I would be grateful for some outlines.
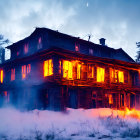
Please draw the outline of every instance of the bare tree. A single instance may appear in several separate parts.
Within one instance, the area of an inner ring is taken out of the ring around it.
[[[4,44],[8,44],[10,42],[9,39],[4,39],[4,36],[0,34],[0,46],[1,48]]]
[[[4,45],[9,44],[11,42],[9,40],[4,38],[4,36],[0,34],[0,63],[2,63],[5,59],[5,52]]]
[[[136,42],[137,47],[139,50],[137,51],[137,55],[136,58],[137,56],[136,61],[138,63],[140,63],[140,42]]]

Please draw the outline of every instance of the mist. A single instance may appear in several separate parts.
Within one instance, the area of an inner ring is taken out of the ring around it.
[[[69,108],[64,112],[57,112],[45,110],[41,111],[42,110],[34,110],[26,112],[27,111],[19,111],[12,107],[4,107],[0,109],[0,139],[15,140],[19,139],[23,140],[27,139],[44,140],[52,140],[59,139],[63,140],[76,139],[85,140],[85,139],[89,140],[94,138],[95,140],[98,139],[120,139],[127,138],[127,139],[131,138],[131,139],[135,138],[135,140],[140,137],[140,120],[129,115],[124,115],[125,113],[123,111],[107,109],[108,108],[96,109],[90,109],[86,110],[82,109],[69,109]]]

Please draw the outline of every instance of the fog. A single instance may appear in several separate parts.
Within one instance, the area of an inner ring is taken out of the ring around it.
[[[133,138],[138,139],[140,138],[140,125],[139,121],[140,120],[135,117],[129,115],[125,115],[124,111],[113,110],[105,108],[99,109],[90,109],[86,110],[82,109],[68,109],[64,112],[58,112],[43,110],[34,110],[26,112],[22,112],[11,107],[4,107],[0,109],[0,139],[12,140],[23,139],[48,140],[59,139],[63,140],[78,139],[80,140],[97,139],[133,139]]]

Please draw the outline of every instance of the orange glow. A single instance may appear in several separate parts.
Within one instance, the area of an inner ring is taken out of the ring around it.
[[[94,78],[94,66],[89,65],[88,68],[88,78]]]
[[[60,59],[59,64],[59,74],[61,74],[61,71],[62,67],[61,69],[62,65],[61,67],[62,64]]]
[[[100,67],[97,67],[97,82],[104,82],[105,76],[105,69]]]
[[[44,61],[44,77],[53,75],[53,64],[52,59],[51,59]]]
[[[0,70],[0,83],[3,83],[3,70]]]
[[[118,83],[116,82],[124,83],[124,72],[123,71],[115,70],[111,68],[110,71],[110,76],[111,82],[113,82]]]
[[[24,47],[24,52],[25,54],[28,53],[28,49],[29,45],[27,44],[25,44]]]
[[[72,62],[65,60],[63,60],[63,77],[69,79],[73,79],[73,66]]]
[[[112,94],[109,94],[109,104],[113,104],[113,99]]]
[[[125,119],[129,118],[133,118],[138,120],[139,122],[140,120],[140,110],[133,109],[129,110],[128,108],[125,108],[125,110],[115,110],[108,108],[100,108],[102,109],[97,109],[99,111],[95,111],[97,110],[95,108],[92,113],[91,115],[95,116],[96,115],[102,117],[106,117],[110,116],[114,117],[127,118]]]
[[[77,79],[80,79],[81,77],[81,64],[77,64]]]
[[[15,80],[15,68],[13,69],[11,69],[11,81]]]
[[[26,65],[22,66],[22,79],[25,79],[26,77]]]
[[[118,78],[119,82],[124,83],[124,72],[122,71],[118,71]]]

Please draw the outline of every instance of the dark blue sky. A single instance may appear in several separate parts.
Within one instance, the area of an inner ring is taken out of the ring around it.
[[[91,41],[98,43],[98,39],[102,37],[106,38],[106,44],[111,47],[116,48],[123,48],[131,57],[135,58],[137,49],[135,43],[140,40],[140,0],[23,0],[0,0],[0,33],[4,35],[8,38],[13,42],[17,41],[29,35],[34,31],[34,27],[47,27],[65,33],[82,38],[86,40],[88,39],[87,35],[90,34],[92,35]]]

